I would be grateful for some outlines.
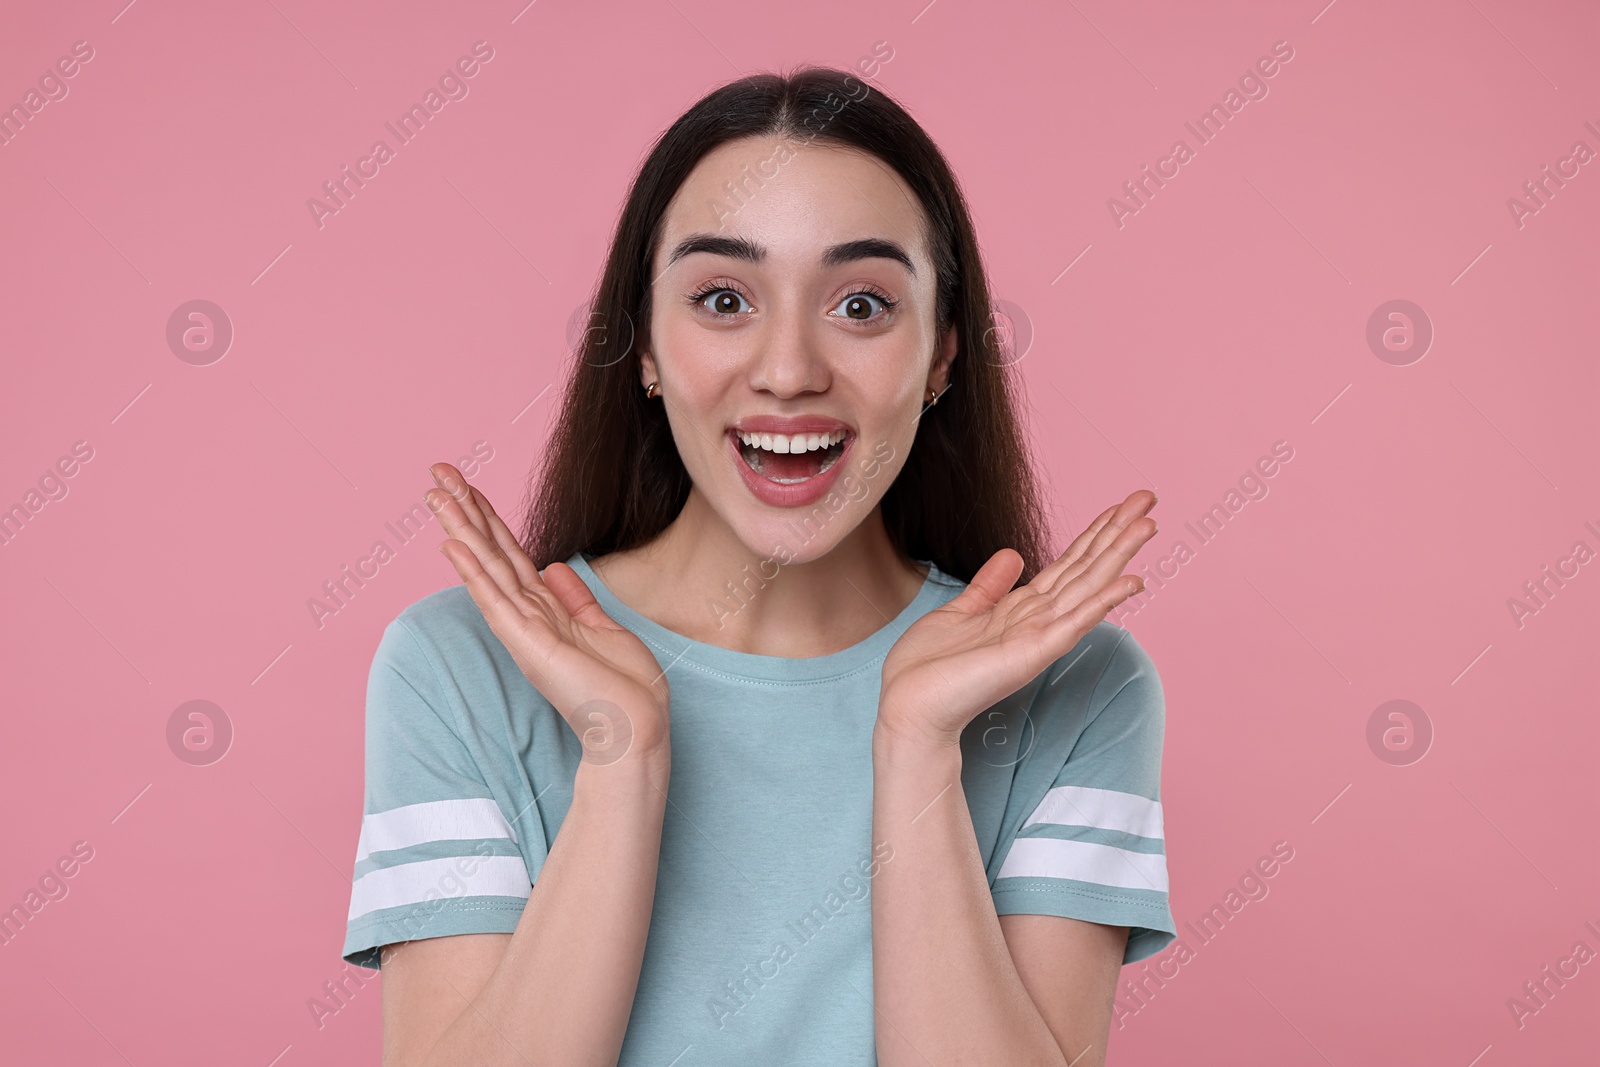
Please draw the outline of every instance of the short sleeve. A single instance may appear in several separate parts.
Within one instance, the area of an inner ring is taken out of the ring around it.
[[[1087,701],[1087,721],[1041,800],[1022,821],[1008,847],[992,887],[997,914],[1049,914],[1130,928],[1123,964],[1153,956],[1177,938],[1170,906],[1160,783],[1165,714],[1163,688],[1152,660],[1127,631],[1101,624],[1118,636]],[[1052,710],[1035,704],[1035,717]],[[1063,684],[1061,701],[1070,701]]]
[[[514,931],[532,887],[509,814],[495,800],[475,760],[451,721],[450,703],[440,689],[440,677],[421,642],[402,617],[386,628],[371,665],[367,687],[364,808],[354,867],[343,959],[369,969],[378,968],[381,945],[454,934]]]

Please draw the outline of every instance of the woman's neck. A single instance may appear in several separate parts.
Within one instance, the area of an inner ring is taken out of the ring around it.
[[[688,502],[671,525],[646,546],[593,558],[590,565],[609,589],[629,607],[662,626],[698,641],[741,652],[794,658],[819,656],[851,647],[885,626],[916,597],[925,579],[925,568],[904,559],[891,543],[877,507],[823,557],[807,562],[782,563],[784,557],[753,554],[709,507],[699,492],[691,490]]]

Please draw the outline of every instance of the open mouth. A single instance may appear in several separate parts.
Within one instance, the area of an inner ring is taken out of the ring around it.
[[[740,453],[746,464],[758,475],[779,484],[786,485],[801,483],[829,470],[843,454],[850,436],[848,429],[822,433],[776,434],[734,430],[734,434],[741,444]]]

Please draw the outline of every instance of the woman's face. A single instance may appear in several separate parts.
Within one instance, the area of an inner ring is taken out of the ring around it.
[[[782,564],[813,561],[831,551],[870,514],[905,463],[930,387],[942,391],[956,346],[955,330],[935,334],[935,270],[925,244],[925,215],[908,185],[877,157],[849,148],[747,138],[724,145],[701,161],[669,204],[656,256],[647,349],[641,353],[641,386],[656,380],[676,445],[697,492],[751,552]]]

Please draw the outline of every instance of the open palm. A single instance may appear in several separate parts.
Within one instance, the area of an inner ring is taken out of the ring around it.
[[[461,576],[486,621],[531,684],[553,705],[584,742],[585,760],[608,763],[632,748],[646,749],[667,743],[669,688],[658,662],[639,638],[607,616],[581,578],[565,563],[553,562],[541,574],[481,492],[447,462],[429,468],[440,488],[424,495],[450,537],[439,546]]]
[[[1025,585],[1012,589],[1023,568],[1022,556],[1010,548],[1001,549],[989,559],[957,597],[914,622],[890,650],[882,670],[879,722],[893,732],[939,743],[955,743],[966,725],[979,713],[1022,687],[1075,645],[1111,608],[1143,589],[1143,580],[1122,570],[1158,527],[1144,515],[1156,501],[1153,493],[1141,490],[1101,514],[1059,557]]]

